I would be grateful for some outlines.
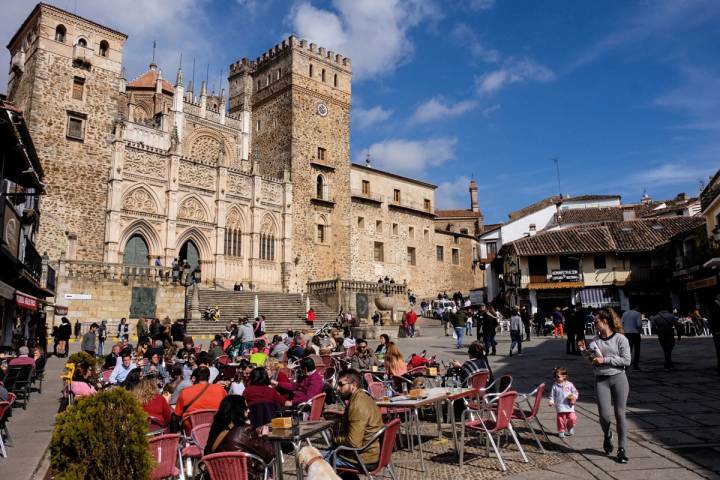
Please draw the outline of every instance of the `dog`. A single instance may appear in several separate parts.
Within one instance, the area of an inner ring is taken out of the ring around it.
[[[300,449],[298,453],[298,460],[302,468],[307,471],[305,478],[308,480],[342,480],[335,472],[330,464],[325,460],[320,452],[314,447],[308,445]]]

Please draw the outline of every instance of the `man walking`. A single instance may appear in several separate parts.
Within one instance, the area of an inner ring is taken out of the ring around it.
[[[97,350],[97,341],[96,332],[98,328],[98,323],[93,322],[90,327],[88,332],[83,335],[81,345],[81,351],[88,353],[94,356]]]
[[[406,320],[408,327],[408,336],[413,339],[415,335],[415,325],[417,321],[417,316],[412,307],[406,314]]]
[[[459,309],[456,313],[452,314],[451,319],[456,337],[456,348],[459,349],[463,348],[463,340],[466,327],[467,315],[463,309]]]
[[[481,304],[478,316],[477,340],[483,342],[486,352],[490,352],[490,355],[496,355],[496,346],[497,344],[495,340],[496,331],[498,324],[497,318],[489,312],[484,304]],[[482,329],[478,328],[482,325]]]
[[[677,332],[678,342],[681,337],[681,331],[678,317],[666,310],[662,310],[654,316],[650,318],[651,323],[657,334],[659,342],[663,350],[665,359],[664,366],[664,371],[671,371],[674,367],[672,360],[672,351],[675,345],[674,333],[673,329],[675,328]]]
[[[510,318],[510,330],[511,344],[510,349],[509,356],[512,356],[512,352],[516,344],[518,348],[518,355],[522,355],[522,351],[523,329],[524,328],[518,307],[517,306],[513,308],[512,315]]]
[[[255,336],[253,327],[248,323],[249,321],[247,317],[244,317],[240,320],[241,324],[239,327],[239,336],[241,344],[242,345],[241,350],[243,353],[252,349],[255,340]]]
[[[527,305],[522,305],[520,309],[520,315],[525,331],[526,341],[531,341],[530,324],[530,314]]]
[[[641,342],[642,320],[642,316],[638,309],[637,305],[633,305],[631,309],[623,313],[622,318],[623,329],[630,346],[632,359],[632,364],[633,370],[640,370],[639,362]]]

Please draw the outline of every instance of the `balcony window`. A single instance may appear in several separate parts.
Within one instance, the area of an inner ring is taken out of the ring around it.
[[[104,40],[100,42],[99,49],[99,55],[103,57],[107,57],[108,55],[109,49],[109,45],[107,41]]]
[[[548,272],[547,265],[547,256],[530,256],[528,260],[529,273],[531,276],[538,275],[546,276]]]
[[[87,48],[87,40],[81,37],[81,38],[78,39],[77,44],[79,46],[85,48]]]
[[[486,245],[487,252],[487,256],[488,258],[492,257],[494,258],[497,254],[497,243],[495,242],[487,242]]]
[[[401,201],[401,193],[399,189],[394,189],[393,194],[393,201],[396,203],[400,203]]]
[[[560,270],[579,270],[579,257],[571,255],[559,255]]]
[[[55,41],[62,43],[66,42],[65,41],[66,33],[66,29],[63,25],[59,25],[56,27],[55,36]]]
[[[429,212],[432,211],[430,199],[424,199],[424,209]]]
[[[72,92],[72,98],[78,100],[83,100],[83,95],[84,89],[85,79],[81,77],[74,77],[73,81]]]
[[[408,247],[407,250],[407,263],[410,265],[415,266],[416,264],[416,249],[413,247]]]
[[[369,195],[370,193],[370,182],[365,180],[363,180],[362,183],[362,194],[365,195]]]

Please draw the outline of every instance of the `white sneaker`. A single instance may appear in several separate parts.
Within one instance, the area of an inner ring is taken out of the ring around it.
[[[575,429],[574,428],[570,428],[568,432],[567,433],[568,436],[570,436],[574,435],[575,431]]]
[[[559,438],[565,438],[566,435],[565,432],[559,432],[558,435]]]

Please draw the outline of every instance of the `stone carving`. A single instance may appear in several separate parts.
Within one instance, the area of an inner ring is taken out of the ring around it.
[[[263,180],[261,188],[261,197],[263,201],[275,204],[282,204],[282,190],[280,185],[276,183]]]
[[[167,162],[165,158],[128,148],[125,153],[125,170],[129,173],[135,173],[157,178],[165,178],[167,174]]]
[[[178,210],[177,218],[181,219],[199,221],[206,221],[205,210],[203,206],[200,201],[195,198],[191,197],[183,202],[180,206]]]
[[[242,225],[242,216],[237,208],[231,208],[226,218],[226,228],[235,228],[239,229]]]
[[[211,168],[206,166],[190,163],[182,160],[179,165],[179,180],[181,184],[213,190],[215,189],[215,171]]]
[[[250,178],[246,176],[231,173],[228,177],[228,192],[234,194],[239,195],[245,197],[251,197],[252,187],[252,182]]]
[[[143,188],[137,188],[128,194],[123,201],[123,209],[126,210],[150,213],[156,213],[156,205],[151,195]]]
[[[265,215],[262,220],[261,223],[260,231],[262,234],[273,235],[275,234],[275,226],[271,216],[269,215]]]
[[[220,152],[224,147],[222,143],[215,137],[208,135],[203,135],[198,137],[194,140],[190,150],[190,156],[193,158],[214,163],[218,162],[220,156]]]

